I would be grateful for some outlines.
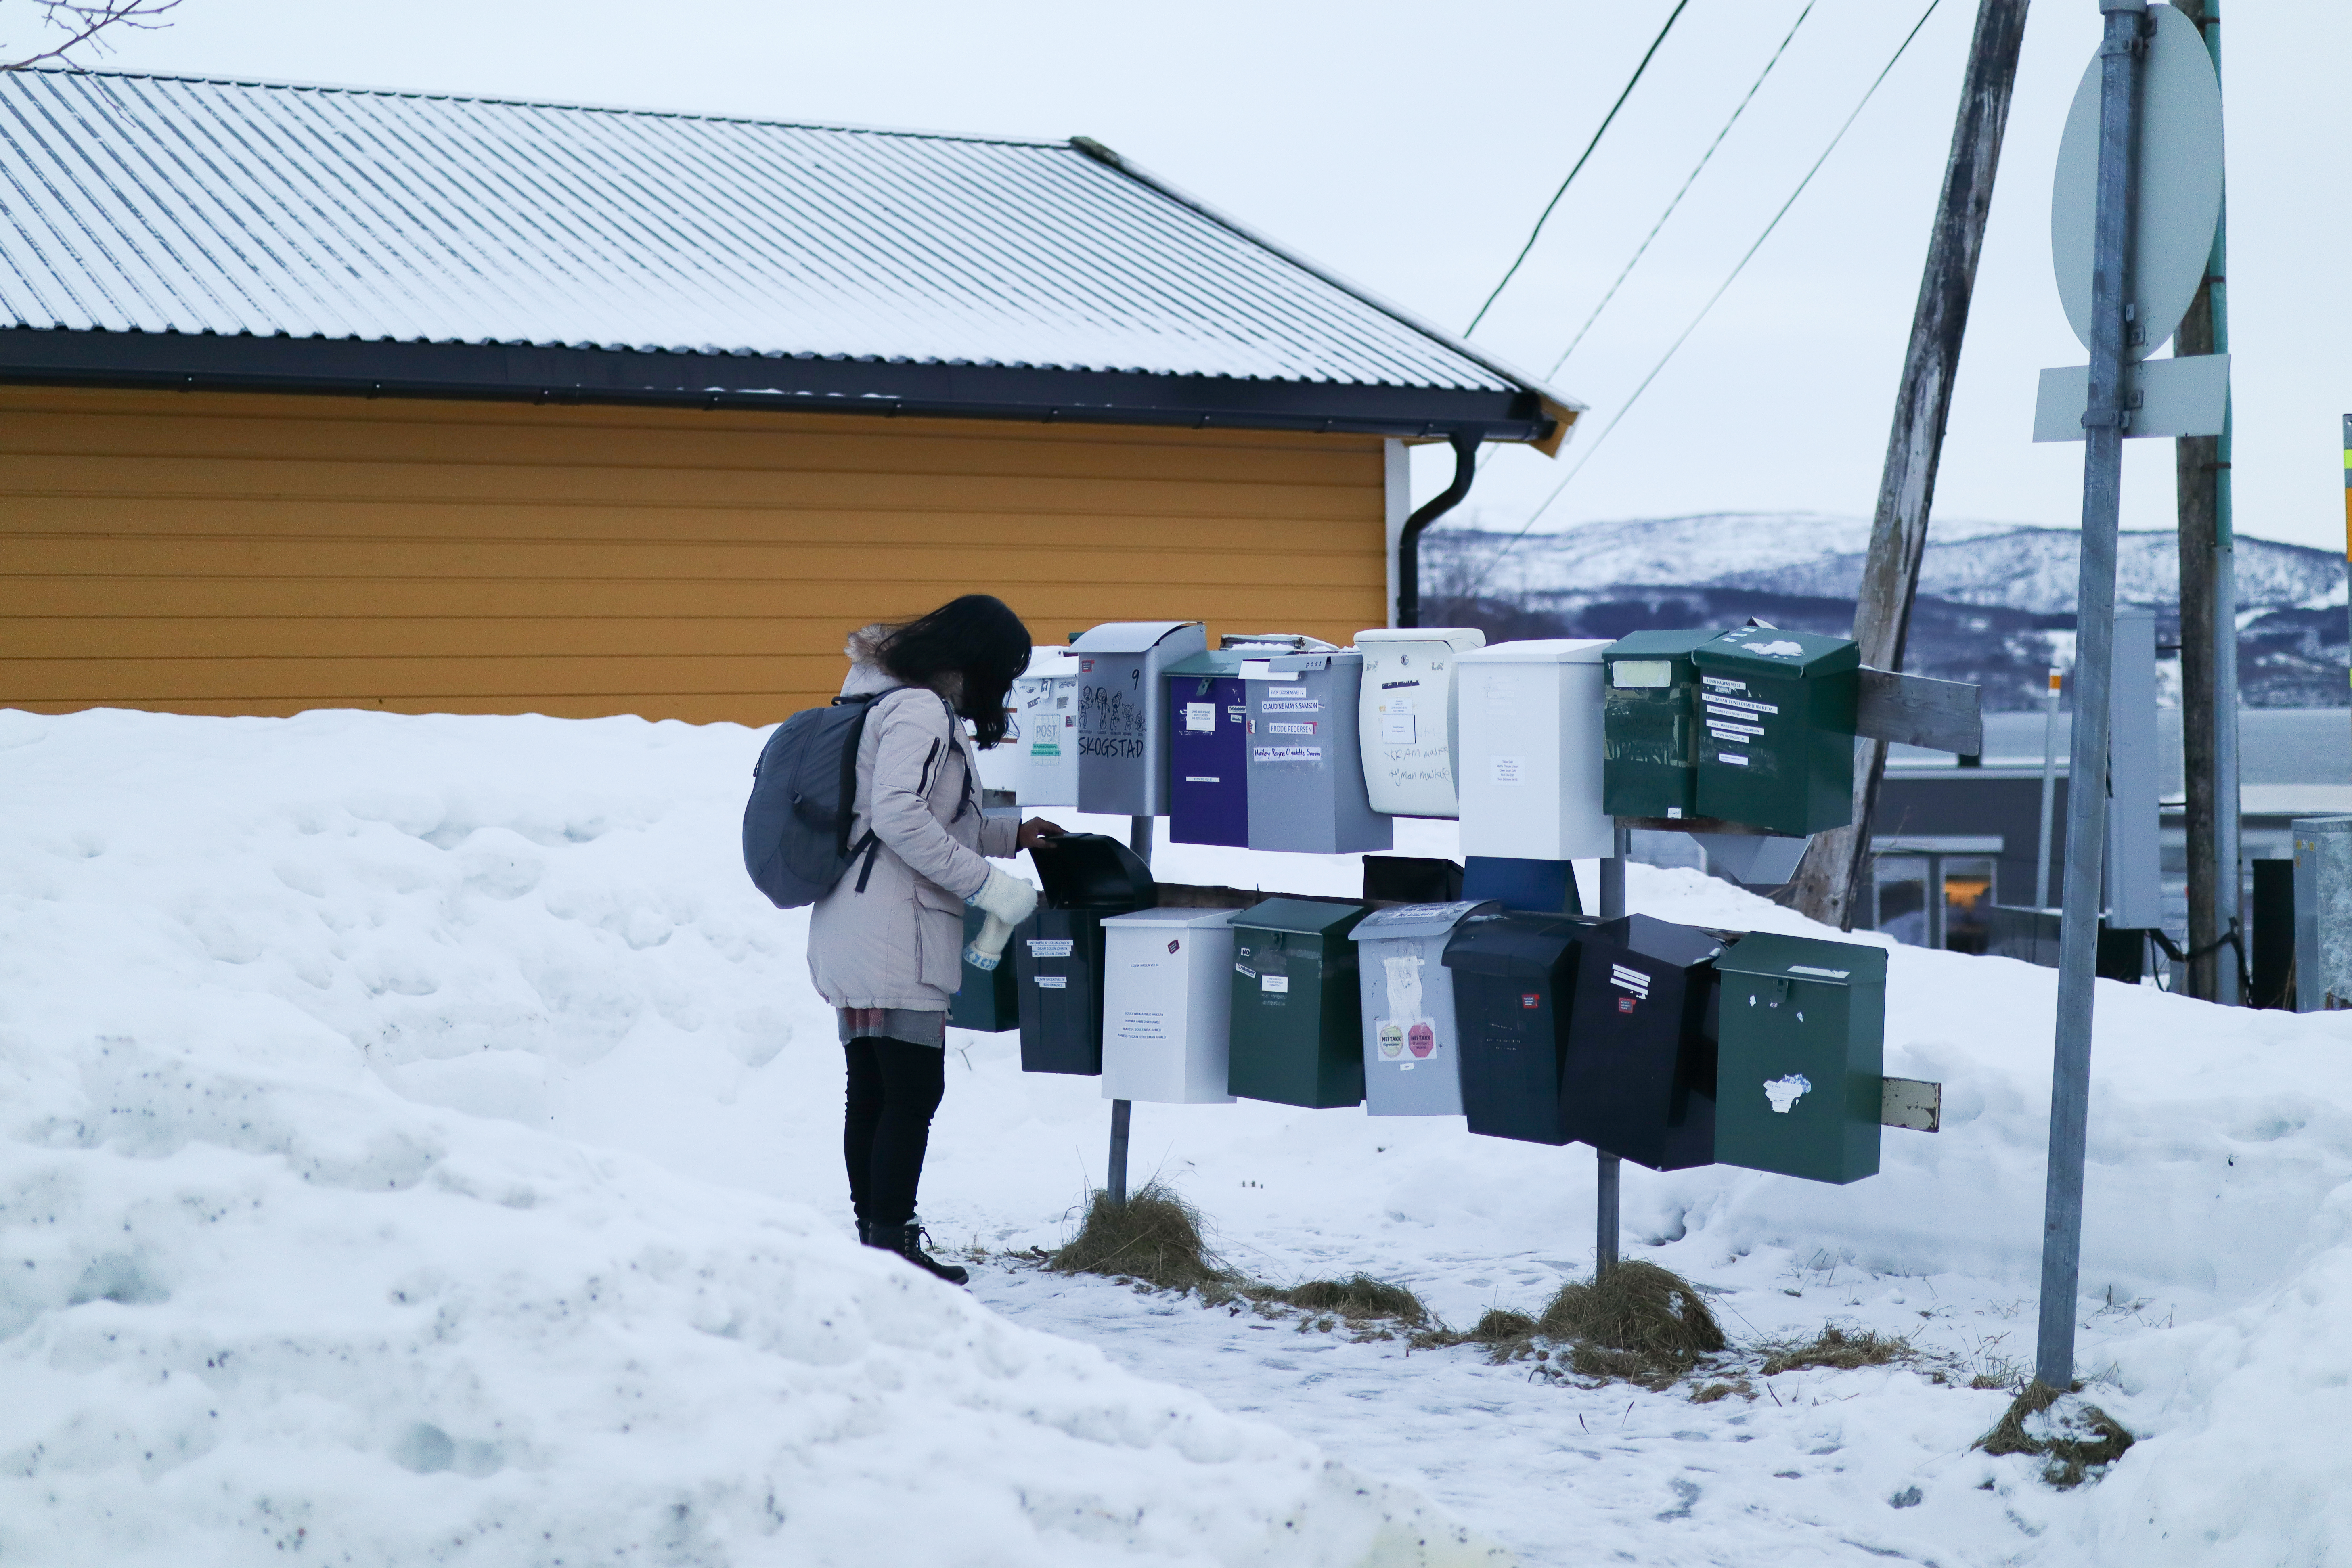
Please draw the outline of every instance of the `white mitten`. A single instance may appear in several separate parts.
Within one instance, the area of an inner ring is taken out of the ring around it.
[[[1032,883],[991,866],[983,886],[965,900],[968,905],[982,910],[986,916],[982,930],[963,952],[964,962],[985,973],[997,968],[1013,929],[1027,919],[1036,907],[1039,892]]]

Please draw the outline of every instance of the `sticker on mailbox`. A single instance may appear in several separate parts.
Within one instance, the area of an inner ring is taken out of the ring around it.
[[[1288,975],[1266,973],[1259,976],[1262,992],[1286,994],[1288,987]]]
[[[1519,786],[1525,783],[1525,769],[1524,759],[1515,756],[1494,755],[1489,760],[1491,782],[1496,785]]]
[[[1267,691],[1261,700],[1260,708],[1263,713],[1319,713],[1321,707],[1320,699],[1303,696],[1291,692]]]
[[[1385,716],[1381,721],[1381,740],[1382,744],[1409,745],[1416,742],[1416,718],[1411,714]]]
[[[1045,989],[1067,989],[1068,977],[1062,975],[1038,975],[1035,981],[1038,987]]]
[[[1324,751],[1318,746],[1287,745],[1253,747],[1253,762],[1259,764],[1297,763],[1320,764]]]
[[[1074,943],[1073,939],[1032,939],[1027,942],[1033,959],[1068,958],[1073,954]]]
[[[1811,1083],[1801,1072],[1777,1079],[1765,1081],[1763,1087],[1773,1112],[1788,1114],[1800,1100],[1812,1089]]]
[[[1270,721],[1265,726],[1268,734],[1312,736],[1317,732],[1318,726],[1315,721]]]
[[[1404,1047],[1404,1031],[1400,1025],[1392,1021],[1381,1023],[1378,1031],[1378,1043],[1381,1055],[1385,1058],[1392,1059],[1402,1057]]]
[[[1202,732],[1213,731],[1216,724],[1216,704],[1210,702],[1188,702],[1184,708],[1185,728],[1188,732]]]
[[[1540,1005],[1540,993],[1524,993],[1519,996],[1522,1008],[1528,1010],[1538,1009]]]

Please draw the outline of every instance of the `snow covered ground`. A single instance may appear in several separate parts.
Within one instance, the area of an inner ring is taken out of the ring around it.
[[[1887,1133],[1885,1173],[1844,1190],[1732,1170],[1625,1175],[1628,1245],[1703,1283],[1735,1339],[1816,1332],[1830,1320],[1911,1334],[1934,1363],[1755,1380],[1755,1399],[1557,1384],[1462,1350],[1420,1352],[1038,1270],[1006,1255],[1059,1240],[1102,1163],[1108,1115],[1093,1081],[1021,1075],[1012,1037],[956,1035],[923,1202],[938,1239],[987,1249],[968,1300],[850,1246],[837,1150],[840,1053],[801,964],[803,918],[770,910],[741,876],[735,829],[759,733],[730,727],[322,713],[288,721],[0,715],[0,1561],[250,1562],[265,1540],[338,1561],[1008,1562],[1299,1562],[1483,1560],[1447,1519],[1533,1563],[2321,1563],[2352,1558],[2352,1019],[2230,1012],[2121,986],[2100,991],[2081,1357],[2098,1400],[2144,1438],[2101,1485],[2054,1495],[2019,1460],[1971,1452],[2006,1397],[1965,1384],[2031,1356],[2053,976],[2007,961],[1894,951],[1887,1070],[1948,1085],[1943,1133]],[[1471,1137],[1458,1122],[1244,1105],[1136,1108],[1135,1162],[1198,1201],[1235,1263],[1276,1280],[1362,1269],[1408,1284],[1460,1326],[1491,1303],[1530,1309],[1591,1264],[1591,1156]],[[1353,861],[1168,847],[1163,875],[1295,891],[1352,889]],[[1633,868],[1634,907],[1712,926],[1800,929],[1794,917],[1693,873]],[[1446,825],[1412,824],[1399,849],[1445,852]]]

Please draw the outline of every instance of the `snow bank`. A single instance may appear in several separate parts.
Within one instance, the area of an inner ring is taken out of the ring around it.
[[[0,840],[0,1561],[188,1564],[255,1561],[748,1563],[1383,1563],[1497,1562],[1405,1491],[1360,1478],[1284,1433],[1112,1368],[1096,1351],[1021,1328],[851,1241],[810,1206],[689,1178],[535,1131],[562,1070],[643,1035],[663,1048],[707,1033],[716,1048],[674,1052],[694,1089],[773,1057],[792,1029],[740,984],[714,993],[722,965],[786,966],[791,928],[715,887],[690,839],[706,816],[665,797],[658,766],[734,777],[745,737],[654,727],[323,716],[288,723],[0,714],[0,771],[15,819]],[[509,1121],[459,1115],[416,1100],[464,1102]],[[679,889],[646,900],[633,876]]]
[[[309,1499],[308,1527],[365,1542],[546,1530],[576,1510],[590,1536],[635,1541],[753,1539],[774,1476],[789,1533],[844,1515],[978,1543],[1016,1517],[1015,1483],[1085,1497],[1150,1551],[1166,1537],[1230,1561],[1299,1510],[1328,1506],[1343,1554],[1372,1538],[1294,1445],[1277,1466],[1185,1447],[1210,1413],[891,1276],[830,1236],[847,1223],[837,1154],[839,1049],[804,977],[802,919],[768,909],[741,876],[734,836],[758,733],[727,726],[319,714],[280,722],[95,713],[52,719],[1,713],[0,1047],[26,1087],[0,1089],[7,1131],[0,1376],[42,1392],[0,1418],[0,1531],[87,1529],[131,1472],[218,1542]],[[2318,1563],[2352,1550],[2334,1481],[2352,1462],[2342,1323],[2352,1311],[2352,1018],[2237,1012],[2103,984],[2095,1063],[2081,1361],[2121,1384],[2101,1398],[2146,1438],[2102,1487],[2042,1510],[2005,1551],[2077,1560]],[[2038,1261],[2053,975],[2026,965],[1898,948],[1890,956],[1888,1071],[1947,1084],[1944,1131],[1887,1135],[1884,1174],[1844,1189],[1730,1170],[1626,1174],[1626,1234],[1676,1268],[1738,1288],[1767,1254],[1903,1277],[1919,1301],[2008,1299],[2011,1354],[2028,1351]],[[1456,1321],[1474,1318],[1507,1278],[1555,1279],[1589,1258],[1593,1191],[1590,1154],[1469,1137],[1458,1121],[1244,1105],[1136,1108],[1137,1170],[1168,1173],[1205,1204],[1240,1262],[1266,1275],[1357,1266],[1412,1283]],[[1107,1116],[1093,1080],[1021,1075],[1011,1038],[957,1035],[922,1206],[941,1241],[1050,1244],[1101,1166]],[[1633,868],[1634,906],[1694,924],[1802,930],[1796,917],[1694,873]],[[1164,875],[1295,891],[1351,889],[1353,861],[1167,847]],[[1013,1400],[1044,1385],[1103,1414],[1095,1426]],[[1080,1536],[1023,1521],[1024,1561],[1082,1549]],[[861,1348],[845,1363],[806,1352],[812,1318]],[[1446,825],[1403,824],[1400,849],[1449,853]],[[856,1388],[836,1429],[864,1436],[820,1442],[814,1408]],[[977,1493],[923,1517],[950,1469]],[[1218,1497],[1196,1539],[1167,1521]]]

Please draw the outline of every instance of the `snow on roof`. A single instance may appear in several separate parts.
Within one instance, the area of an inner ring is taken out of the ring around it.
[[[349,89],[44,69],[0,78],[0,319],[37,328],[721,353],[1130,372],[1485,391],[1533,385],[1181,198],[1076,145]]]

